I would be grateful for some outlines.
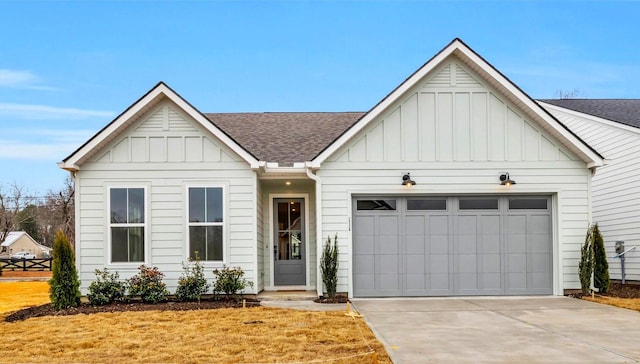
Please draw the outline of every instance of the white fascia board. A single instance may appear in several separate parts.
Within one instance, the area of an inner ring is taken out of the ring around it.
[[[160,97],[164,96],[181,108],[184,112],[195,120],[230,148],[254,168],[259,168],[259,161],[242,148],[233,140],[214,125],[192,106],[162,82],[158,85],[120,115],[112,122],[72,155],[62,162],[57,165],[61,168],[68,170],[79,170],[79,166],[83,160],[90,152],[99,147],[111,136],[118,132],[127,122],[148,105]]]
[[[549,110],[553,114],[554,111],[558,112],[562,112],[581,119],[586,119],[590,121],[602,124],[608,126],[617,128],[631,133],[640,134],[640,128],[638,128],[600,117],[588,114],[578,111],[547,103],[540,101],[539,102],[544,108]]]

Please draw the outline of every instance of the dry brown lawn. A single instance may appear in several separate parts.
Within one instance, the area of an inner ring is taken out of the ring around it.
[[[377,352],[378,363],[391,363],[383,347],[376,339],[362,319],[348,316],[343,312],[313,312],[257,307],[255,308],[181,311],[159,311],[131,312],[33,318],[13,323],[0,322],[3,354],[0,358],[0,362],[64,363],[69,362],[104,363],[147,363],[151,362],[178,363],[372,363],[372,352]],[[19,282],[15,283],[0,283],[0,313],[0,320],[11,310],[48,301],[47,282]],[[16,298],[29,291],[30,300]]]
[[[583,299],[590,301],[614,306],[624,308],[640,311],[640,298],[625,298],[602,296],[596,296],[592,299],[591,296],[584,296]]]

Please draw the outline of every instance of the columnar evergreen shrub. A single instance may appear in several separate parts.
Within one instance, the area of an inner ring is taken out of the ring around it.
[[[163,301],[169,293],[163,280],[164,274],[156,267],[148,267],[142,264],[139,268],[139,273],[135,275],[127,280],[128,296],[131,298],[140,297],[143,303],[157,303]]]
[[[103,270],[96,269],[94,272],[96,276],[96,280],[91,283],[89,287],[89,292],[87,297],[92,305],[105,305],[114,302],[123,300],[126,289],[125,284],[119,280],[119,275],[117,272],[113,273],[109,273],[107,267]]]
[[[71,245],[68,239],[61,230],[58,230],[54,239],[52,269],[52,277],[49,281],[50,290],[49,290],[51,302],[54,309],[58,310],[73,307],[77,307],[80,303],[80,298],[81,294],[79,289],[80,283],[75,265],[75,256]]]
[[[191,266],[188,264],[183,263],[183,269],[184,271],[178,282],[178,287],[176,291],[176,296],[179,301],[200,301],[201,296],[207,293],[210,287],[204,275],[204,268],[199,259],[199,257],[196,253],[196,257]]]
[[[593,244],[594,254],[594,269],[593,273],[594,277],[594,287],[598,289],[600,293],[605,293],[609,290],[610,280],[608,269],[608,265],[603,237],[599,230],[597,223],[593,227],[593,232],[594,240]]]
[[[216,296],[221,293],[223,293],[228,297],[238,298],[238,294],[242,292],[247,286],[253,287],[253,282],[247,281],[244,277],[244,271],[239,267],[230,268],[225,265],[220,269],[214,269],[213,273],[215,277],[213,287],[213,291]]]
[[[581,258],[579,264],[579,276],[581,285],[581,289],[583,294],[589,294],[590,290],[591,277],[593,271],[594,251],[593,247],[594,239],[594,234],[593,227],[589,227],[584,243],[581,249]]]
[[[324,246],[321,258],[320,266],[322,278],[328,297],[335,297],[337,289],[338,255],[337,235],[335,235],[332,246],[330,236]]]

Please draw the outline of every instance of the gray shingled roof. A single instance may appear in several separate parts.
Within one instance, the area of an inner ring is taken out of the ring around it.
[[[270,162],[277,162],[282,166],[289,166],[296,162],[310,161],[315,157],[365,114],[360,112],[268,112],[266,113],[204,113],[206,117],[248,151],[260,160]]]
[[[544,99],[540,101],[572,110],[599,117],[637,128],[640,128],[640,99]]]

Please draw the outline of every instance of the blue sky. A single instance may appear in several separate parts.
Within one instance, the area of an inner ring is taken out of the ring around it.
[[[534,98],[554,98],[558,91],[576,91],[584,98],[640,98],[640,49],[640,1],[511,1],[73,1],[1,1],[0,11],[0,186],[18,183],[34,196],[62,187],[66,173],[55,166],[59,162],[162,79],[202,112],[281,111],[366,111],[454,38],[459,37]]]

